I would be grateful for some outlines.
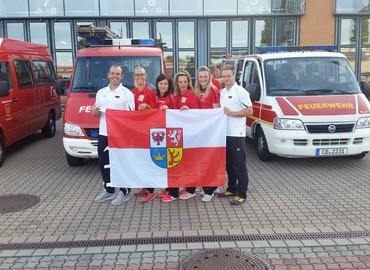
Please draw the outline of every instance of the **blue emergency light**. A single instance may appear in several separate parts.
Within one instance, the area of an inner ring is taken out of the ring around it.
[[[312,46],[274,46],[256,47],[255,50],[257,53],[276,52],[280,52],[284,51],[285,52],[304,51],[326,51],[333,52],[338,51],[338,47],[337,46],[329,45],[316,45]]]
[[[154,39],[138,39],[132,38],[134,39],[112,39],[112,45],[117,46],[121,45],[122,46],[128,46],[132,45],[143,46],[155,46],[155,42]]]

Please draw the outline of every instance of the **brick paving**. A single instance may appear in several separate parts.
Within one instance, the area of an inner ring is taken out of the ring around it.
[[[24,243],[26,248],[16,250],[0,250],[0,269],[178,269],[184,259],[197,251],[218,248],[237,248],[262,258],[274,269],[370,269],[370,237],[352,237],[347,233],[370,232],[370,186],[367,181],[370,177],[370,156],[359,160],[350,158],[290,159],[277,158],[271,162],[260,162],[252,146],[248,147],[248,162],[250,185],[248,201],[240,207],[231,206],[227,199],[214,198],[211,203],[203,203],[200,196],[186,201],[176,201],[165,205],[157,199],[142,205],[133,195],[127,203],[116,207],[106,203],[96,204],[93,200],[102,190],[97,160],[86,161],[82,167],[72,168],[67,165],[62,144],[62,121],[58,121],[56,137],[46,140],[38,132],[8,149],[6,160],[1,170],[0,183],[1,188],[0,195],[17,194],[32,194],[40,197],[40,203],[33,207],[22,211],[0,215],[0,244]],[[189,237],[209,236],[220,237],[219,242],[133,244],[120,246],[99,246],[33,249],[26,244],[39,243],[57,243],[101,240],[158,238],[163,237]],[[280,235],[285,237],[275,240],[271,239],[247,241],[224,241],[221,237],[232,235]],[[318,239],[288,239],[293,234],[317,234]],[[329,233],[338,233],[338,238],[319,237]],[[340,233],[346,233],[348,237],[339,237]]]

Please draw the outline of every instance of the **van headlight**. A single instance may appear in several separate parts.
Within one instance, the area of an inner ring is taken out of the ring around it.
[[[64,126],[64,133],[69,136],[84,136],[84,134],[82,130],[78,125],[67,123],[65,123]]]
[[[302,121],[297,119],[290,119],[280,118],[276,118],[274,121],[274,126],[273,124],[274,129],[285,130],[304,130],[304,126]]]
[[[360,118],[357,122],[356,128],[370,128],[370,117],[364,117]]]

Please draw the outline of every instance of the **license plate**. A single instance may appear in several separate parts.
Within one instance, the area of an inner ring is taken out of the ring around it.
[[[323,148],[321,149],[316,149],[316,155],[319,156],[332,156],[347,155],[348,148]]]

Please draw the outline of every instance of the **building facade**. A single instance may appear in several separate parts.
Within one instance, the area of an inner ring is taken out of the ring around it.
[[[369,62],[370,48],[370,0],[231,0],[225,1],[217,0],[81,0],[0,0],[0,36],[48,45],[55,59],[58,76],[69,78],[77,50],[83,46],[83,40],[75,35],[75,25],[94,25],[98,27],[107,26],[123,38],[160,38],[167,45],[164,51],[168,75],[172,75],[182,69],[186,69],[194,76],[195,71],[200,65],[220,64],[221,60],[231,55],[242,55],[253,53],[256,47],[263,46],[296,45],[337,45],[339,51],[347,56],[358,79],[370,79],[370,66]]]

